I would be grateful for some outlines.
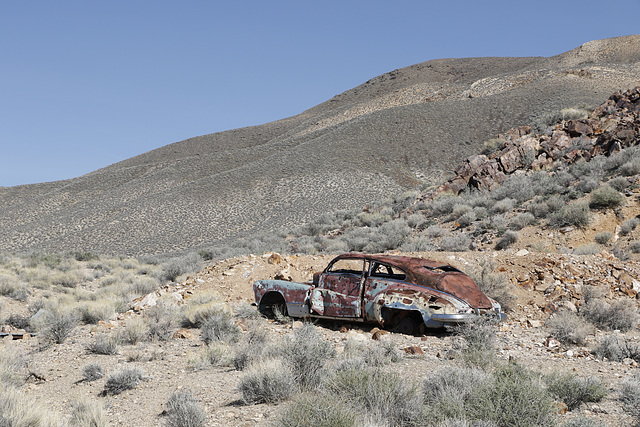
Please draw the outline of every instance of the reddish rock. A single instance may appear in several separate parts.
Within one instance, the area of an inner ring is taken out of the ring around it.
[[[417,346],[410,346],[403,349],[406,352],[404,353],[416,355],[424,354],[424,353],[421,347]]]

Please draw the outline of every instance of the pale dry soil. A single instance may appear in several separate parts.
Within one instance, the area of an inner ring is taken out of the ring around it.
[[[191,338],[175,338],[167,342],[146,342],[131,346],[121,346],[119,354],[111,356],[92,354],[85,349],[97,334],[117,331],[132,316],[141,316],[140,312],[129,311],[108,322],[78,327],[65,343],[40,350],[37,338],[22,340],[2,340],[0,347],[21,354],[27,362],[27,372],[34,372],[23,388],[25,393],[37,397],[45,407],[62,414],[69,414],[71,402],[79,396],[89,396],[104,403],[111,426],[141,426],[162,425],[164,405],[174,391],[183,388],[191,389],[206,411],[209,425],[243,426],[266,425],[277,418],[284,405],[243,405],[237,386],[241,372],[225,366],[193,371],[188,362],[189,356],[203,346],[195,329]],[[545,344],[549,335],[543,323],[548,316],[543,309],[550,299],[557,298],[560,289],[574,289],[579,283],[599,283],[612,288],[611,297],[630,297],[616,291],[621,270],[635,276],[640,270],[640,263],[633,261],[621,262],[606,253],[587,256],[573,256],[511,250],[496,257],[484,252],[444,253],[425,253],[420,255],[449,262],[467,271],[485,257],[492,257],[498,267],[512,282],[517,302],[507,321],[498,328],[497,357],[505,361],[514,360],[538,372],[570,371],[583,378],[594,377],[604,382],[609,390],[609,396],[601,403],[584,405],[575,411],[559,415],[560,422],[582,414],[611,426],[630,424],[617,399],[621,382],[639,370],[634,364],[596,360],[589,352],[607,332],[599,331],[589,337],[586,347],[549,347]],[[287,256],[270,258],[266,256],[250,256],[216,262],[178,284],[166,286],[160,293],[168,296],[177,292],[187,300],[195,291],[212,290],[233,307],[243,302],[253,302],[252,283],[257,279],[274,277],[278,272],[295,280],[309,280],[312,272],[322,269],[333,256]],[[418,380],[443,367],[455,368],[457,363],[452,351],[461,338],[435,331],[420,338],[387,332],[381,339],[391,340],[402,354],[402,360],[385,368],[405,373],[408,381]],[[323,337],[333,343],[339,354],[348,339],[372,340],[371,326],[320,321],[319,327]],[[137,388],[112,396],[101,396],[107,377],[117,369],[129,366],[141,367],[146,377]],[[268,329],[273,339],[291,333],[301,322],[279,323],[263,318],[259,322]],[[90,382],[82,381],[82,368],[89,363],[100,363],[105,369],[105,378]],[[24,304],[5,299],[4,312],[25,312]],[[421,355],[408,355],[402,349],[417,345],[425,352]],[[547,282],[554,284],[554,292],[544,292]],[[637,342],[639,333],[634,331],[626,335]],[[539,279],[538,270],[546,271],[546,278]],[[239,325],[246,331],[246,323],[242,320]]]

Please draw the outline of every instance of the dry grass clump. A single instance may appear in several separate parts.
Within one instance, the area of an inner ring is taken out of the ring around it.
[[[623,405],[624,411],[634,419],[636,425],[640,424],[640,375],[636,373],[632,377],[626,378],[622,384],[619,398]]]
[[[205,412],[196,399],[191,391],[187,389],[178,391],[173,393],[165,405],[166,409],[166,422],[169,427],[195,427],[204,426],[208,420]]]
[[[581,306],[580,310],[580,314],[600,328],[614,330],[627,331],[637,326],[638,320],[638,315],[636,307],[632,301],[625,299],[617,300],[609,303],[603,299],[591,299]]]
[[[496,300],[501,306],[503,311],[508,311],[512,309],[515,301],[515,297],[512,291],[512,286],[508,279],[505,275],[496,272],[496,266],[494,262],[489,259],[482,259],[474,270],[472,270],[470,276],[474,281],[487,296]]]
[[[613,361],[621,362],[626,359],[632,359],[640,362],[640,346],[631,342],[623,335],[618,333],[614,333],[603,338],[599,343],[597,347],[593,350],[593,354],[600,359],[607,359]]]
[[[117,336],[105,334],[101,334],[96,337],[87,347],[87,351],[97,354],[108,355],[113,355],[118,354],[119,346],[119,340]]]
[[[34,399],[13,388],[0,388],[0,426],[20,426],[58,427],[64,424],[58,415],[53,413]]]
[[[606,231],[598,233],[594,236],[594,240],[599,244],[604,245],[608,243],[611,239],[613,237],[613,233]]]
[[[370,341],[362,341],[349,338],[346,343],[341,358],[342,362],[340,366],[359,366],[380,367],[392,363],[398,362],[401,357],[392,341],[383,339]]]
[[[572,411],[584,403],[591,402],[599,402],[607,396],[607,390],[604,384],[599,380],[595,378],[588,378],[584,379],[577,377],[571,373],[566,373],[560,374],[556,373],[548,376],[545,380],[549,391],[555,396],[566,404],[569,411]]]
[[[322,427],[354,427],[358,425],[365,425],[361,414],[358,414],[350,404],[339,396],[333,396],[329,394],[318,395],[317,393],[303,393],[298,395],[286,407],[281,416],[276,422],[275,426],[286,427],[313,426]]]
[[[591,192],[590,198],[589,207],[593,209],[598,209],[615,208],[623,204],[626,200],[625,196],[620,193],[609,185],[606,184]]]
[[[163,301],[159,301],[156,305],[145,310],[144,319],[148,327],[148,333],[150,338],[162,341],[166,341],[171,339],[175,331],[175,328],[178,322],[178,309],[172,304],[167,303]]]
[[[138,386],[140,382],[144,377],[143,371],[135,367],[128,367],[119,370],[110,375],[107,379],[103,393],[105,395],[116,395],[128,390],[132,389]]]
[[[52,310],[42,310],[37,318],[33,319],[33,323],[37,330],[40,341],[45,346],[52,343],[59,344],[63,343],[71,334],[78,324],[78,316],[74,311],[62,309],[56,309]]]
[[[90,324],[96,324],[101,321],[106,321],[112,318],[115,314],[115,309],[112,301],[104,299],[102,300],[82,302],[76,306],[76,310],[79,316],[79,318],[83,323]]]
[[[229,366],[232,362],[229,349],[226,344],[219,342],[212,342],[200,348],[197,352],[189,354],[187,362],[191,369],[197,370],[206,369],[215,366]]]
[[[148,327],[144,319],[140,317],[136,317],[131,319],[127,320],[123,329],[119,331],[118,336],[119,340],[124,343],[134,345],[141,341],[145,340],[149,336],[149,332]]]
[[[245,370],[240,378],[238,387],[242,395],[242,398],[245,404],[268,403],[276,403],[290,398],[296,390],[296,382],[293,370],[290,366],[275,359],[269,359],[256,362],[252,364]]]
[[[86,397],[82,397],[72,403],[71,416],[69,423],[70,426],[85,427],[89,426],[92,427],[104,427],[108,426],[107,416],[102,404],[99,402]]]
[[[103,366],[98,363],[89,363],[83,367],[83,380],[88,382],[97,380],[103,377],[105,373]]]
[[[545,322],[545,326],[549,329],[550,334],[559,341],[566,344],[584,345],[589,334],[593,332],[593,326],[587,322],[584,318],[568,310],[563,310],[554,314]]]

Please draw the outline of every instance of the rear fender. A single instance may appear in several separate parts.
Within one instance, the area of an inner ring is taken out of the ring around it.
[[[374,301],[373,310],[376,321],[382,326],[386,326],[383,314],[384,309],[411,311],[419,313],[427,327],[440,327],[442,324],[433,320],[433,314],[453,314],[458,312],[457,307],[452,304],[449,300],[433,295],[426,294],[418,291],[409,291],[405,290],[401,292],[388,292],[377,295]]]

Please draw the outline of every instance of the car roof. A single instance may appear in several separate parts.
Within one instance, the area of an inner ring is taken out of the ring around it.
[[[417,272],[422,268],[426,268],[430,270],[459,271],[459,270],[449,264],[422,258],[405,256],[380,254],[345,253],[335,258],[334,260],[343,259],[363,259],[380,262],[386,264],[397,267],[405,271]]]

